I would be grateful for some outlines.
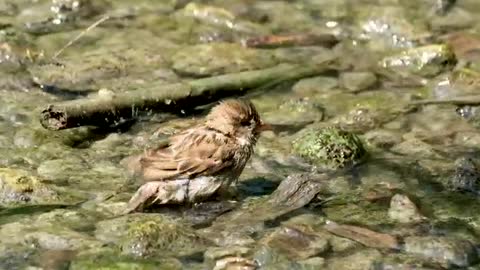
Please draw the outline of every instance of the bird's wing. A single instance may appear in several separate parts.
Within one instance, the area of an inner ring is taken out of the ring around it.
[[[158,149],[147,151],[140,161],[142,167],[143,177],[145,181],[151,181],[172,180],[180,178],[191,178],[204,175],[212,175],[228,167],[232,166],[233,162],[233,155],[234,151],[228,147],[228,138],[214,131],[198,130],[184,133],[173,137],[169,145]]]

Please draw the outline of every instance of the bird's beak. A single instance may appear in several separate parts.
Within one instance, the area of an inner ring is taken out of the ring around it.
[[[270,124],[262,122],[261,121],[260,125],[257,126],[256,130],[259,134],[260,133],[264,131],[269,131],[273,130],[273,128]]]

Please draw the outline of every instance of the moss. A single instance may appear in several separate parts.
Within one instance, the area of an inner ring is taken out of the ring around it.
[[[49,202],[58,200],[57,194],[41,182],[38,178],[24,170],[5,168],[0,168],[0,203],[23,203],[32,201],[35,202]]]
[[[335,169],[342,168],[348,165],[358,163],[367,154],[360,139],[356,135],[331,127],[323,129],[315,129],[307,131],[293,142],[293,148],[296,153],[311,163],[322,168]]]
[[[181,254],[187,255],[203,249],[204,247],[202,239],[191,229],[165,217],[159,217],[152,220],[137,220],[129,224],[126,235],[123,240],[122,247],[123,253],[139,257],[147,257],[152,255],[165,254],[172,254],[176,255]]]
[[[79,255],[71,264],[69,269],[74,270],[100,269],[105,270],[152,270],[156,269],[163,270],[171,270],[182,269],[182,265],[178,260],[171,258],[159,260],[142,260],[127,258],[121,254],[118,253],[115,249],[109,248],[101,248],[87,251],[79,254]]]

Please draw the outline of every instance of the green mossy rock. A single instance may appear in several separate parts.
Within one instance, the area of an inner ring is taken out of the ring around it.
[[[322,129],[311,129],[306,131],[293,142],[293,148],[294,152],[304,158],[309,162],[321,168],[332,169],[337,169],[357,163],[367,154],[360,139],[354,134],[332,127]]]

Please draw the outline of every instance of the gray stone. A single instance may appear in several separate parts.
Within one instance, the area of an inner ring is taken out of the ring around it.
[[[429,236],[421,237],[412,236],[414,237],[405,237],[405,252],[415,254],[442,264],[448,266],[467,267],[479,261],[478,255],[475,246],[470,241],[457,239],[453,238]]]
[[[377,79],[375,75],[371,72],[345,72],[340,75],[340,80],[343,87],[351,91],[359,91],[368,89],[372,87],[377,83]]]

